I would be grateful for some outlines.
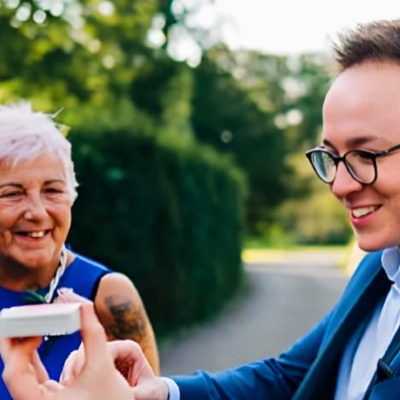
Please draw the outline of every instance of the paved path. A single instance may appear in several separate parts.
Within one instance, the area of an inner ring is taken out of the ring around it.
[[[288,347],[292,342],[305,333],[333,306],[341,294],[348,278],[334,266],[343,255],[337,252],[310,253],[290,253],[287,257],[266,261],[260,255],[246,264],[246,283],[244,293],[240,295],[226,307],[223,313],[216,320],[191,329],[163,345],[160,350],[162,374],[167,375],[192,372],[197,369],[212,371],[230,367],[269,356],[275,356]]]

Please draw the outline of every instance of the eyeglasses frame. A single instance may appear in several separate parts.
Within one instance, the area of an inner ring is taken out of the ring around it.
[[[359,183],[363,185],[371,185],[376,182],[378,177],[378,173],[376,159],[380,157],[385,156],[396,150],[400,149],[400,144],[396,144],[398,145],[393,146],[386,150],[380,151],[374,151],[354,149],[347,152],[342,156],[337,155],[327,150],[321,146],[308,150],[305,154],[309,161],[312,167],[317,175],[324,183],[331,184],[335,181],[339,163],[343,162],[347,170],[353,179],[354,179]],[[352,171],[351,166],[346,159],[347,155],[354,152],[358,152],[367,156],[372,161],[374,169],[374,178],[370,183],[366,183],[359,179]],[[328,154],[334,162],[336,169],[334,177],[331,181],[327,181],[321,177],[316,168],[312,160],[312,155],[317,152],[320,153],[324,153]]]

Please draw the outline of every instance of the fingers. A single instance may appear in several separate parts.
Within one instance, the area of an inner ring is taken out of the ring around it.
[[[32,367],[32,362],[35,356],[36,351],[41,342],[41,338],[29,338],[25,339],[1,339],[1,353],[5,366],[3,373],[3,379],[10,393],[15,400],[36,400],[40,398],[40,391],[38,379],[36,372]]]
[[[43,384],[43,388],[45,388],[48,392],[53,393],[57,393],[61,391],[65,390],[65,389],[61,384],[57,382],[52,380],[48,380]],[[23,400],[25,400],[24,398]]]
[[[33,354],[32,359],[32,364],[34,368],[37,377],[38,383],[42,384],[43,383],[49,380],[49,377],[47,372],[36,350]]]
[[[58,296],[56,300],[57,303],[71,303],[75,302],[80,303],[86,303],[90,302],[89,300],[75,293],[74,293],[72,289],[65,288],[61,288],[57,291],[58,295]]]
[[[133,387],[138,384],[139,381],[142,382],[147,379],[154,378],[155,376],[139,345],[136,342],[129,340],[119,341],[108,342],[106,345],[115,367],[125,378],[130,386]],[[85,350],[81,347],[76,351],[72,352],[66,361],[60,379],[60,383],[67,386],[71,384],[73,380],[77,378],[81,373],[85,365]]]
[[[12,339],[10,338],[3,338],[1,339],[0,340],[0,349],[1,357],[5,360],[8,358],[12,347]]]
[[[112,358],[107,348],[107,341],[105,332],[96,315],[94,309],[94,305],[90,302],[86,302],[81,307],[81,331],[82,343],[78,351],[72,352],[67,359],[64,365],[60,380],[63,385],[70,385],[78,376],[82,374],[85,369],[90,368],[93,372],[93,369],[98,368],[105,362],[105,366],[113,368]]]
[[[37,377],[38,383],[43,383],[49,379],[47,371],[42,363],[36,349],[41,345],[42,339],[39,337],[32,337],[34,338],[12,339],[3,339],[0,341],[1,353],[3,359],[6,364],[10,357],[15,357],[15,353],[23,351],[26,356],[26,360],[31,357],[28,363],[32,366]]]
[[[85,365],[85,355],[83,347],[80,347],[77,351],[73,351],[69,356],[64,364],[63,370],[60,379],[60,383],[65,386],[70,385],[73,381],[75,379],[79,376],[83,369]]]
[[[150,399],[155,400],[167,400],[169,396],[167,385],[159,378],[154,378],[143,383],[133,388],[134,400],[146,400]]]
[[[0,350],[2,358],[6,362],[10,358],[14,358],[16,353],[25,360],[25,358],[31,360],[38,347],[39,347],[42,341],[42,337],[32,337],[28,338],[6,338],[0,339]]]
[[[129,340],[123,341],[116,341],[108,343],[107,346],[116,367],[128,382],[131,387],[135,386],[141,381],[151,378],[154,378],[155,376],[146,358],[145,357],[141,348],[136,342]]]
[[[61,373],[59,381],[60,383],[61,384],[65,386],[69,385],[72,379],[72,370],[76,357],[77,350],[70,353],[64,364],[63,369]]]
[[[107,341],[105,332],[95,313],[93,303],[84,303],[81,308],[81,334],[86,362],[85,367],[89,365],[93,368],[96,367],[100,367],[102,363],[111,363],[111,357],[107,350]]]

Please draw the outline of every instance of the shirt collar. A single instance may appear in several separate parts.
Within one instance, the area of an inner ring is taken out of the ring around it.
[[[389,280],[395,283],[396,287],[400,289],[400,254],[399,247],[395,246],[384,250],[381,261],[382,261],[382,265],[386,273]]]

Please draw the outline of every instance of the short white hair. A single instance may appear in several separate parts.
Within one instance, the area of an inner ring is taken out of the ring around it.
[[[0,105],[0,162],[8,162],[13,167],[20,161],[34,158],[44,152],[58,156],[64,167],[67,187],[73,202],[77,196],[76,189],[78,185],[75,175],[73,162],[71,156],[71,144],[60,131],[53,119],[53,116],[40,112],[35,112],[29,102],[21,102],[8,105]]]

